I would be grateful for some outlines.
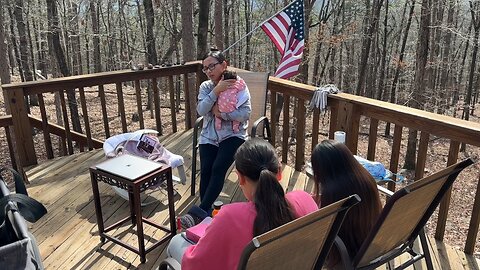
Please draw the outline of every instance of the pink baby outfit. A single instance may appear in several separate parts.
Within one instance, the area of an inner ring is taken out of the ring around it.
[[[220,112],[225,113],[229,113],[234,111],[237,109],[238,93],[245,89],[245,83],[243,79],[237,77],[237,81],[225,91],[221,92],[217,100],[218,108]],[[218,117],[215,117],[215,128],[220,131],[221,127],[222,119]],[[236,121],[232,121],[232,126],[234,133],[239,132],[239,126],[240,122]]]
[[[181,265],[183,270],[198,269],[220,270],[237,269],[241,254],[243,250],[253,237],[253,224],[257,213],[253,202],[241,202],[224,205],[207,228],[203,236],[196,245],[192,245],[186,249],[182,259]],[[293,191],[286,194],[286,198],[289,205],[295,218],[301,217],[317,210],[318,206],[309,194],[303,191]]]

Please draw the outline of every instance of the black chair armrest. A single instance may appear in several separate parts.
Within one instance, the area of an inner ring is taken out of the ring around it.
[[[181,268],[181,266],[179,262],[174,259],[170,257],[165,259],[159,264],[158,270],[165,270],[169,269],[176,270],[180,270]]]
[[[377,188],[379,192],[387,196],[388,197],[390,197],[395,193],[386,188],[381,186],[377,185]]]
[[[253,123],[250,135],[251,135],[252,138],[256,137],[259,124],[262,123],[264,124],[263,128],[266,130],[267,134],[267,135],[265,138],[271,143],[272,143],[271,132],[269,120],[266,116],[262,116]]]
[[[342,269],[349,270],[353,270],[352,263],[352,261],[349,254],[347,249],[344,243],[341,238],[337,235],[335,238],[334,243],[334,245],[337,249],[339,253],[341,261],[340,263],[342,263],[343,267]]]
[[[198,117],[195,122],[194,127],[194,132],[195,130],[194,136],[196,136],[198,132],[199,128],[203,123],[203,119],[204,117],[202,116],[200,117]]]
[[[199,130],[203,124],[203,116],[196,119],[194,126],[194,130],[192,144],[192,163],[191,184],[191,196],[195,196],[195,192],[196,172],[197,150],[198,148],[198,134]]]

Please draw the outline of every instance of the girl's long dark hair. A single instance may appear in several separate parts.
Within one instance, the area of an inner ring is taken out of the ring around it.
[[[317,201],[319,200],[321,208],[353,194],[358,194],[361,198],[361,202],[352,208],[346,216],[342,226],[339,232],[339,236],[344,242],[350,254],[355,255],[371,229],[377,220],[382,208],[376,183],[372,176],[358,163],[351,152],[344,144],[329,140],[325,140],[315,147],[312,154],[312,168],[314,173],[315,187],[314,191]],[[338,262],[339,258],[338,250],[332,249],[329,260],[329,264]]]
[[[251,180],[257,183],[256,189],[254,197],[254,202],[257,213],[254,223],[253,234],[257,236],[286,223],[294,219],[289,206],[285,198],[285,194],[283,189],[276,177],[280,170],[279,162],[274,149],[269,143],[262,139],[253,138],[245,142],[237,151],[235,155],[235,164],[237,171]]]

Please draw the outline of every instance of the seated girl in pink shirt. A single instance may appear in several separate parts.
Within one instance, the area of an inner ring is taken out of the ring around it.
[[[241,202],[224,205],[207,228],[202,238],[195,244],[189,244],[181,235],[176,235],[171,241],[167,249],[168,255],[181,263],[181,268],[185,270],[192,269],[237,269],[238,264],[243,250],[253,237],[273,229],[297,218],[315,211],[318,207],[311,195],[303,191],[295,191],[285,194],[283,189],[279,182],[281,178],[281,167],[273,147],[266,140],[252,138],[239,147],[235,155],[235,164],[240,186],[248,202]]]
[[[235,79],[237,81],[233,85],[228,88],[225,91],[221,92],[217,99],[218,108],[221,113],[230,113],[236,110],[238,101],[238,96],[240,92],[245,90],[245,84],[244,80],[237,76],[236,72],[229,70],[225,70],[223,74],[223,80]],[[217,130],[221,130],[222,119],[218,117],[215,117],[215,127]],[[231,121],[233,126],[233,132],[239,132],[239,127],[240,121]]]

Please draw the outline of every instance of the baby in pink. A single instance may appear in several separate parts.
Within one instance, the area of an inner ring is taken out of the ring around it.
[[[237,77],[236,71],[226,70],[223,75],[224,80],[232,79],[236,79],[236,82],[226,90],[221,93],[220,94],[217,100],[218,108],[221,113],[229,113],[234,111],[237,109],[238,93],[245,89],[245,83],[243,79]],[[222,119],[215,116],[215,128],[220,131],[221,127]],[[234,132],[239,132],[239,127],[240,121],[232,121],[232,127]]]

